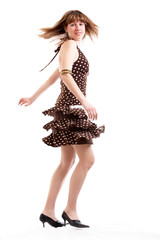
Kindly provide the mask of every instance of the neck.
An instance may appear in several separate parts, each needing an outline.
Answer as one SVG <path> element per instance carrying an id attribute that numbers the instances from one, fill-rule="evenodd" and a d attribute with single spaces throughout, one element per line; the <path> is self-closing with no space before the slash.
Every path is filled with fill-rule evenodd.
<path id="1" fill-rule="evenodd" d="M 76 45 L 79 47 L 80 47 L 81 41 L 76 41 Z"/>
<path id="2" fill-rule="evenodd" d="M 77 40 L 77 41 L 72 38 L 67 38 L 70 39 L 71 39 L 75 41 L 77 46 L 80 47 L 82 40 Z"/>

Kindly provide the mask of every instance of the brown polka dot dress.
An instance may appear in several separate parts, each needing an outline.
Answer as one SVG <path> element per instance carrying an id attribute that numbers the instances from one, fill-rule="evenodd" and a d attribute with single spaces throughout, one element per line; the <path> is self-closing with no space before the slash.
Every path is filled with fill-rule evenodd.
<path id="1" fill-rule="evenodd" d="M 97 127 L 96 124 L 89 120 L 87 113 L 79 101 L 66 86 L 61 79 L 60 85 L 61 83 L 61 92 L 57 99 L 55 106 L 49 109 L 42 112 L 45 115 L 53 116 L 53 120 L 42 127 L 47 131 L 51 129 L 52 133 L 48 136 L 42 138 L 43 142 L 48 145 L 54 147 L 58 147 L 66 145 L 83 144 L 93 144 L 93 138 L 99 137 L 101 133 L 105 132 L 105 126 Z M 74 63 L 72 67 L 72 76 L 82 92 L 86 97 L 86 92 L 87 76 L 89 72 L 89 64 L 86 58 L 77 45 L 79 55 L 78 59 Z"/>

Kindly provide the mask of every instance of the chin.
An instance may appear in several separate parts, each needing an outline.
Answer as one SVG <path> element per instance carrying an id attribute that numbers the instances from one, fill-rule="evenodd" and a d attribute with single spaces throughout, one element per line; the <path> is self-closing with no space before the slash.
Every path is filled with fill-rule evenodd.
<path id="1" fill-rule="evenodd" d="M 75 41 L 81 41 L 82 39 L 75 38 L 71 38 Z"/>
<path id="2" fill-rule="evenodd" d="M 77 41 L 81 41 L 82 39 L 82 37 L 75 37 L 76 42 Z"/>

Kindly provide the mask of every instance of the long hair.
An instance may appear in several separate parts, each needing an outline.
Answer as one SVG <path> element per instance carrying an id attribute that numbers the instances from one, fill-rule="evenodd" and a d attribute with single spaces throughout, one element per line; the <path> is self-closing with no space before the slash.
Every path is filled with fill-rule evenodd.
<path id="1" fill-rule="evenodd" d="M 93 36 L 98 37 L 98 26 L 89 18 L 83 13 L 78 10 L 70 10 L 72 11 L 67 11 L 62 17 L 53 27 L 43 28 L 39 29 L 43 32 L 42 33 L 37 35 L 45 39 L 50 39 L 51 37 L 52 41 L 58 39 L 60 40 L 58 44 L 61 45 L 65 40 L 69 39 L 69 37 L 65 31 L 65 29 L 63 28 L 67 27 L 67 25 L 75 21 L 80 21 L 84 23 L 85 25 L 85 33 L 84 38 L 85 38 L 87 34 L 89 36 L 91 40 L 93 40 Z"/>

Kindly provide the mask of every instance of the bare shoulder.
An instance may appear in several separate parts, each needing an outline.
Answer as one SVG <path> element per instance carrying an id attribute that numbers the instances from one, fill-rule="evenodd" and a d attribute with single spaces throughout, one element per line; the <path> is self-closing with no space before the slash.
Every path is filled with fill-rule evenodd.
<path id="1" fill-rule="evenodd" d="M 73 40 L 69 40 L 65 41 L 62 45 L 62 48 L 61 46 L 62 51 L 68 51 L 69 50 L 74 51 L 76 48 L 76 42 Z"/>
<path id="2" fill-rule="evenodd" d="M 77 53 L 78 55 L 77 51 L 78 52 L 76 48 L 76 42 L 73 40 L 68 40 L 64 42 L 61 47 L 59 55 L 59 61 L 61 62 L 62 60 L 65 61 L 69 62 L 73 64 L 73 63 L 77 58 Z"/>

